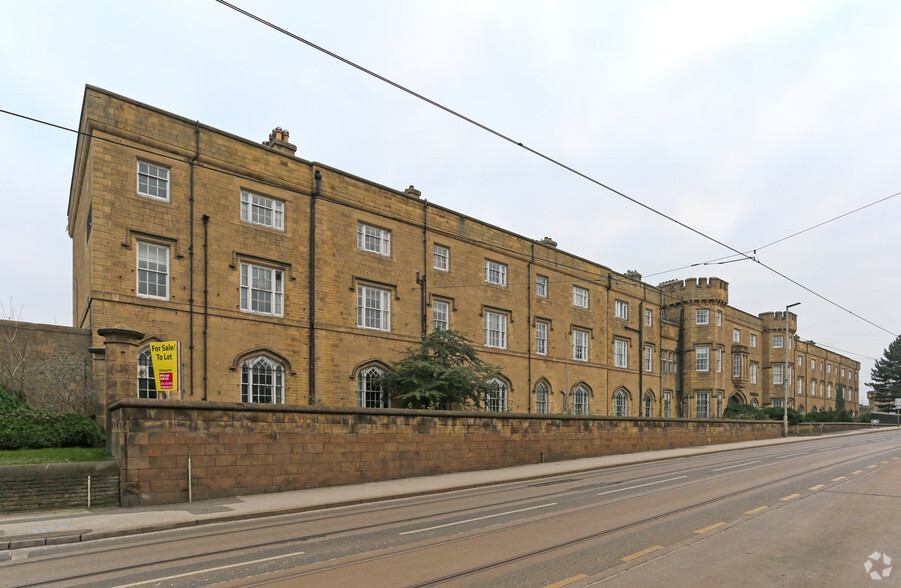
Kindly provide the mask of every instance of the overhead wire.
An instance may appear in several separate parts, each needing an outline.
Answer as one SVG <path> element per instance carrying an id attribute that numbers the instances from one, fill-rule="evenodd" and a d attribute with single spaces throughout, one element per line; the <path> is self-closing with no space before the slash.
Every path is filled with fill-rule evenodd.
<path id="1" fill-rule="evenodd" d="M 821 222 L 766 244 L 744 252 L 746 254 L 753 254 L 755 258 L 758 251 L 800 235 L 870 207 L 901 195 L 901 191 L 890 195 Z M 651 277 L 694 267 L 705 265 L 719 265 L 736 261 L 743 261 L 743 259 L 724 261 L 735 257 L 734 253 L 733 255 L 729 255 L 668 270 L 648 274 L 644 277 Z"/>
<path id="2" fill-rule="evenodd" d="M 1 113 L 82 136 L 110 143 L 180 163 L 189 163 L 188 159 L 137 146 L 133 144 L 126 144 L 109 138 L 96 135 L 19 113 L 0 108 Z M 611 285 L 620 285 L 637 286 L 644 282 L 612 277 L 614 272 L 609 270 L 607 276 L 593 273 L 588 270 L 554 260 L 541 259 L 541 262 L 555 267 L 585 273 L 590 277 L 579 279 L 554 281 L 555 284 L 574 284 L 588 282 L 602 285 L 606 282 Z M 201 162 L 194 162 L 199 168 L 216 173 L 244 180 L 248 179 L 275 188 L 285 190 L 285 186 L 267 182 L 241 174 L 205 165 Z M 520 252 L 473 238 L 467 238 L 470 242 L 505 251 L 512 255 L 523 255 Z M 491 285 L 484 282 L 476 284 L 451 285 L 441 286 L 442 289 L 487 287 Z M 662 297 L 678 302 L 682 301 L 680 297 L 670 294 L 658 286 L 657 288 Z M 157 138 L 153 139 L 160 143 L 175 148 L 175 144 Z M 507 285 L 531 285 L 531 280 L 527 282 L 512 282 Z M 146 139 L 151 137 L 132 131 L 133 135 Z M 386 215 L 388 211 L 374 207 L 379 214 Z M 335 202 L 343 206 L 352 206 L 346 203 Z M 218 158 L 210 157 L 214 161 L 225 161 Z M 861 357 L 869 357 L 861 354 L 853 353 Z M 123 130 L 118 127 L 111 126 L 117 130 Z M 820 347 L 829 348 L 825 344 Z M 432 229 L 436 232 L 443 232 Z"/>
<path id="3" fill-rule="evenodd" d="M 310 41 L 276 24 L 224 0 L 214 0 L 220 4 L 253 20 L 372 77 L 474 126 L 500 139 L 523 149 L 544 160 L 615 194 L 651 212 L 731 251 L 737 255 L 756 262 L 763 267 L 809 293 L 878 329 L 895 337 L 898 335 L 804 285 L 772 267 L 726 243 L 691 226 L 602 182 L 597 179 L 566 164 L 542 152 L 527 146 L 505 134 L 384 76 L 357 63 Z"/>

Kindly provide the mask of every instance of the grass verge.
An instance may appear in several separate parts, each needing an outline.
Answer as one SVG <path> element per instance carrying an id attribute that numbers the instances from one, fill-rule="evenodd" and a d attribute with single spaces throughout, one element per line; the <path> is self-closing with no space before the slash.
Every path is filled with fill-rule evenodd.
<path id="1" fill-rule="evenodd" d="M 90 448 L 72 447 L 66 448 L 30 449 L 12 450 L 0 450 L 0 465 L 15 465 L 32 464 L 106 461 L 114 459 L 102 448 Z"/>

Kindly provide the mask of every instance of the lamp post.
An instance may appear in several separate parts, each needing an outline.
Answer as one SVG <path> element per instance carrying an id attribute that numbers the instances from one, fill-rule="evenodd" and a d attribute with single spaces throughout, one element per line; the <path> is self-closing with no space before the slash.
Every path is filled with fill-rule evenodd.
<path id="1" fill-rule="evenodd" d="M 789 343 L 789 308 L 800 305 L 801 302 L 786 305 L 785 314 L 785 337 L 783 344 L 785 351 L 785 361 L 783 377 L 784 381 L 784 396 L 783 407 L 784 411 L 783 418 L 783 437 L 788 437 L 788 416 L 787 407 L 789 384 Z"/>

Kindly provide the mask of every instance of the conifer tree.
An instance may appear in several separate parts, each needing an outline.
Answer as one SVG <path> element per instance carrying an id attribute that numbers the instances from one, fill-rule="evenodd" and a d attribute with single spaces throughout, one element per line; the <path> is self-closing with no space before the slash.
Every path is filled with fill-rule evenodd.
<path id="1" fill-rule="evenodd" d="M 421 409 L 452 408 L 472 409 L 481 407 L 490 389 L 489 380 L 500 373 L 500 367 L 483 362 L 469 340 L 461 333 L 451 330 L 438 330 L 428 335 L 418 347 L 408 349 L 406 355 L 392 365 L 390 370 L 380 378 L 380 383 L 391 398 L 399 400 L 404 407 Z"/>
<path id="2" fill-rule="evenodd" d="M 888 346 L 881 359 L 877 359 L 871 373 L 872 382 L 866 384 L 874 389 L 871 398 L 871 408 L 881 411 L 894 411 L 894 398 L 901 398 L 901 335 Z"/>

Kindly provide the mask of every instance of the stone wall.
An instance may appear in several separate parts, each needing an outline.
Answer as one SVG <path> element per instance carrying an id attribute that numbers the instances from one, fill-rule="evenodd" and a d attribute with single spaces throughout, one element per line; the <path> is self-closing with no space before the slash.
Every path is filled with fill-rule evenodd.
<path id="1" fill-rule="evenodd" d="M 779 437 L 783 423 L 729 421 L 585 417 L 561 415 L 493 414 L 444 411 L 412 411 L 278 405 L 272 406 L 206 402 L 129 399 L 114 403 L 109 409 L 109 445 L 122 467 L 122 506 L 174 503 L 188 501 L 188 463 L 191 459 L 192 492 L 194 500 L 375 481 L 597 456 Z"/>
<path id="2" fill-rule="evenodd" d="M 88 477 L 90 476 L 91 507 L 114 506 L 119 505 L 119 467 L 115 461 L 101 462 L 5 466 L 0 468 L 0 512 L 59 509 L 63 508 L 88 507 Z"/>
<path id="3" fill-rule="evenodd" d="M 0 383 L 12 391 L 24 391 L 27 399 L 33 406 L 62 409 L 60 397 L 54 396 L 47 378 L 56 370 L 81 371 L 80 380 L 87 386 L 91 385 L 91 368 L 92 358 L 89 352 L 91 344 L 91 330 L 18 321 L 0 320 Z"/>

